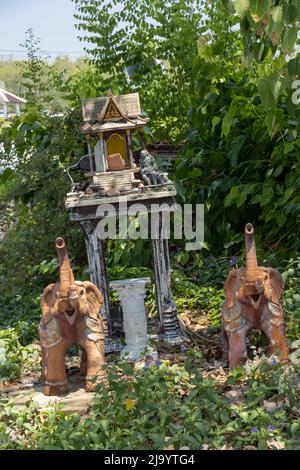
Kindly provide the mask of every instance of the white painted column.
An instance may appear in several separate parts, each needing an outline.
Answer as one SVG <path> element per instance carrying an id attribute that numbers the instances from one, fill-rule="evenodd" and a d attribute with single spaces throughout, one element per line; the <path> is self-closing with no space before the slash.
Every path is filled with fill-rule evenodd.
<path id="1" fill-rule="evenodd" d="M 3 116 L 6 120 L 8 113 L 7 103 L 3 103 Z"/>
<path id="2" fill-rule="evenodd" d="M 105 172 L 106 170 L 106 163 L 104 146 L 103 135 L 101 132 L 99 135 L 99 139 L 94 149 L 95 161 L 96 172 Z"/>
<path id="3" fill-rule="evenodd" d="M 135 361 L 141 359 L 145 350 L 150 354 L 155 352 L 148 347 L 147 323 L 147 319 L 144 300 L 146 293 L 146 285 L 150 284 L 150 278 L 141 278 L 137 279 L 121 280 L 109 282 L 112 289 L 117 291 L 119 300 L 121 304 L 123 315 L 125 337 L 126 345 L 121 352 L 121 357 Z"/>

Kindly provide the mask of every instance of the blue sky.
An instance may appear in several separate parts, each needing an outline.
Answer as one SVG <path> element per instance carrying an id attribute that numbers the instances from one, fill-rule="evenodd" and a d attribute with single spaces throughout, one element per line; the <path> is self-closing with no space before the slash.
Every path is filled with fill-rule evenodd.
<path id="1" fill-rule="evenodd" d="M 31 27 L 36 35 L 42 40 L 40 46 L 42 50 L 51 51 L 74 51 L 83 52 L 83 46 L 77 38 L 77 32 L 74 26 L 75 20 L 73 16 L 75 9 L 71 0 L 0 0 L 0 13 L 1 23 L 0 46 L 0 58 L 8 55 L 12 55 L 16 58 L 24 58 L 27 54 L 6 52 L 6 50 L 22 50 L 20 44 L 25 42 L 25 31 Z M 81 54 L 68 54 L 73 58 L 77 57 Z"/>

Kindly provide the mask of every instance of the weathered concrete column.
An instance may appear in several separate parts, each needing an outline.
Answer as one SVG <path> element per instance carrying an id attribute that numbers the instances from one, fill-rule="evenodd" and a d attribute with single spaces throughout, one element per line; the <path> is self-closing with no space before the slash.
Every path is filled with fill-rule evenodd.
<path id="1" fill-rule="evenodd" d="M 96 172 L 106 172 L 106 165 L 105 154 L 103 137 L 103 133 L 99 133 L 98 135 L 99 139 L 94 149 L 95 161 Z"/>
<path id="2" fill-rule="evenodd" d="M 121 352 L 121 357 L 126 357 L 134 361 L 139 359 L 143 356 L 143 352 L 147 349 L 151 355 L 154 351 L 154 350 L 148 347 L 147 322 L 144 300 L 146 293 L 146 285 L 150 283 L 150 278 L 141 278 L 139 279 L 131 279 L 114 281 L 110 282 L 110 286 L 112 289 L 117 291 L 119 300 L 120 301 L 123 313 L 124 329 L 126 345 Z"/>
<path id="3" fill-rule="evenodd" d="M 109 292 L 107 280 L 105 261 L 103 249 L 103 242 L 97 235 L 97 228 L 98 220 L 82 220 L 80 223 L 84 234 L 86 246 L 89 267 L 91 280 L 98 287 L 102 294 L 104 300 L 102 308 L 100 312 L 104 322 L 105 344 L 105 352 L 111 352 L 120 349 L 119 339 L 111 339 L 112 331 L 109 313 Z"/>
<path id="4" fill-rule="evenodd" d="M 163 327 L 163 340 L 172 345 L 177 345 L 182 343 L 182 335 L 178 317 L 177 316 L 176 306 L 172 299 L 171 282 L 168 239 L 164 237 L 162 219 L 162 214 L 160 211 L 157 231 L 157 238 L 152 238 L 153 263 L 155 275 L 155 281 L 157 305 L 161 324 Z"/>

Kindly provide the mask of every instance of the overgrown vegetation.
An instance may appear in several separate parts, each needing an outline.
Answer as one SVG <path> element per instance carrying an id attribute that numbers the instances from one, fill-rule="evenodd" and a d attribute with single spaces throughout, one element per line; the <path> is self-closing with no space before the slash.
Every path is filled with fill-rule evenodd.
<path id="1" fill-rule="evenodd" d="M 77 7 L 76 23 L 81 38 L 89 37 L 89 61 L 80 61 L 73 67 L 66 63 L 50 65 L 40 57 L 38 41 L 30 30 L 27 35 L 28 60 L 19 66 L 20 80 L 28 102 L 22 114 L 0 128 L 0 221 L 4 236 L 0 243 L 0 342 L 0 380 L 17 380 L 23 368 L 40 366 L 37 348 L 37 327 L 40 316 L 39 299 L 43 287 L 57 277 L 57 263 L 54 257 L 54 240 L 59 234 L 65 237 L 77 279 L 88 278 L 83 236 L 64 208 L 64 197 L 71 187 L 67 169 L 88 151 L 79 132 L 81 119 L 80 99 L 103 95 L 110 87 L 114 94 L 139 91 L 144 114 L 151 118 L 147 141 L 177 143 L 181 148 L 172 177 L 181 203 L 203 203 L 205 207 L 205 244 L 202 252 L 186 252 L 181 241 L 172 240 L 170 244 L 174 298 L 179 312 L 200 312 L 217 332 L 223 298 L 222 285 L 230 267 L 244 264 L 243 228 L 247 221 L 255 226 L 258 257 L 261 264 L 274 266 L 282 272 L 286 285 L 283 300 L 286 316 L 287 335 L 290 343 L 300 338 L 300 280 L 299 229 L 300 215 L 299 104 L 292 101 L 293 83 L 300 75 L 296 28 L 300 15 L 299 1 L 215 0 L 211 2 L 193 1 L 113 1 L 110 6 L 101 0 L 73 0 Z M 192 350 L 187 354 L 184 367 L 167 362 L 133 372 L 128 366 L 109 367 L 110 387 L 98 391 L 89 417 L 65 416 L 62 410 L 44 415 L 31 404 L 21 413 L 3 398 L 1 407 L 0 448 L 126 449 L 205 448 L 299 448 L 299 363 L 282 367 L 266 359 L 233 372 L 224 384 L 216 383 L 203 375 L 201 353 Z M 105 247 L 110 279 L 152 276 L 150 245 L 141 241 L 117 240 L 108 242 Z M 229 390 L 238 391 L 241 401 L 233 404 L 224 394 Z M 146 298 L 147 308 L 155 315 L 154 290 Z M 276 403 L 271 413 L 266 407 L 268 402 Z"/>
<path id="2" fill-rule="evenodd" d="M 298 371 L 296 366 L 281 367 L 265 359 L 258 365 L 242 370 L 236 370 L 221 387 L 213 380 L 204 377 L 201 368 L 201 354 L 191 350 L 187 356 L 183 367 L 165 361 L 147 365 L 141 370 L 135 371 L 127 364 L 120 363 L 118 367 L 108 367 L 109 386 L 105 387 L 99 385 L 89 416 L 81 417 L 75 414 L 66 417 L 62 408 L 55 412 L 39 411 L 30 401 L 25 409 L 16 411 L 11 402 L 1 401 L 0 448 L 19 449 L 163 449 L 245 449 L 249 448 L 268 449 L 297 448 L 299 444 L 299 384 L 296 379 Z M 225 392 L 234 386 L 238 399 L 232 402 L 231 395 Z"/>

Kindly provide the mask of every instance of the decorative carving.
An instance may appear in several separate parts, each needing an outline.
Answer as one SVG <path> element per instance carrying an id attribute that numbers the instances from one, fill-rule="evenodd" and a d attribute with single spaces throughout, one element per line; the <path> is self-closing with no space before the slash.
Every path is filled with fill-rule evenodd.
<path id="1" fill-rule="evenodd" d="M 56 246 L 59 263 L 60 279 L 58 283 L 48 285 L 43 292 L 41 300 L 42 317 L 39 328 L 43 362 L 42 377 L 45 381 L 44 395 L 61 395 L 68 392 L 68 386 L 65 365 L 65 355 L 69 347 L 73 344 L 77 344 L 83 348 L 86 358 L 86 391 L 94 391 L 97 382 L 104 380 L 105 375 L 101 368 L 104 363 L 104 344 L 103 321 L 99 314 L 103 301 L 102 295 L 96 286 L 88 281 L 75 281 L 68 257 L 64 240 L 59 237 L 56 241 Z M 97 376 L 96 382 L 92 381 L 93 376 Z"/>
<path id="2" fill-rule="evenodd" d="M 268 339 L 270 352 L 279 354 L 280 360 L 284 362 L 288 359 L 288 349 L 285 337 L 284 320 L 284 313 L 280 301 L 284 286 L 283 280 L 279 272 L 275 269 L 258 266 L 257 261 L 253 225 L 248 223 L 245 227 L 246 255 L 246 268 L 235 269 L 230 272 L 225 282 L 224 287 L 226 299 L 222 311 L 222 342 L 223 358 L 227 359 L 229 354 L 229 363 L 231 370 L 247 360 L 246 337 L 250 329 L 258 329 L 264 332 Z"/>
<path id="3" fill-rule="evenodd" d="M 104 115 L 103 120 L 114 120 L 122 118 L 122 116 L 114 103 L 115 102 L 110 102 Z"/>

